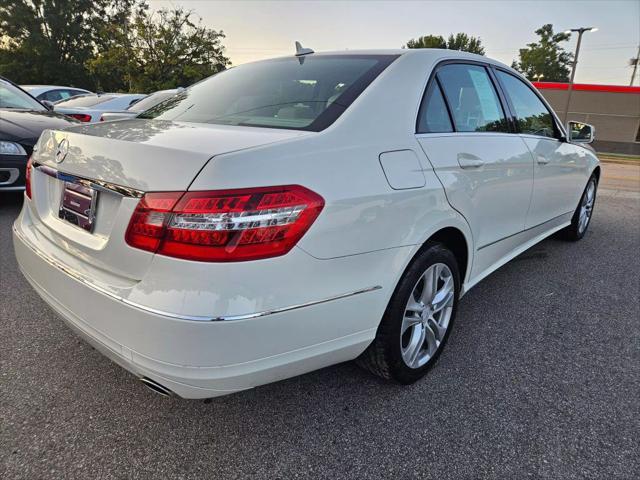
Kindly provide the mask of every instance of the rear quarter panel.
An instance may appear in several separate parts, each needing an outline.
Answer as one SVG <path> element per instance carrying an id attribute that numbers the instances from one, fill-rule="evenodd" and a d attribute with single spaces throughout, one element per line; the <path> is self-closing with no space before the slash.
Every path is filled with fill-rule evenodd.
<path id="1" fill-rule="evenodd" d="M 218 189 L 287 184 L 300 184 L 320 194 L 325 199 L 325 207 L 309 232 L 300 241 L 299 246 L 313 256 L 319 258 L 331 258 L 421 243 L 432 225 L 456 220 L 457 216 L 447 202 L 441 185 L 430 167 L 425 169 L 425 187 L 394 191 L 389 185 L 379 164 L 378 156 L 384 145 L 348 146 L 337 148 L 312 147 L 305 141 L 306 148 L 293 148 L 293 152 L 286 152 L 287 148 L 269 148 L 217 157 L 212 160 L 191 186 L 192 190 Z"/>
<path id="2" fill-rule="evenodd" d="M 399 58 L 377 78 L 335 123 L 324 131 L 274 144 L 243 151 L 215 156 L 203 169 L 191 186 L 191 190 L 221 189 L 290 184 L 300 184 L 320 194 L 326 200 L 324 209 L 310 230 L 299 243 L 299 247 L 316 258 L 326 259 L 412 245 L 420 245 L 434 232 L 447 226 L 459 227 L 470 240 L 467 223 L 448 203 L 442 186 L 415 137 L 415 119 L 432 64 L 441 58 L 406 55 Z M 411 150 L 419 160 L 425 179 L 423 187 L 394 190 L 387 181 L 379 160 L 381 152 Z"/>

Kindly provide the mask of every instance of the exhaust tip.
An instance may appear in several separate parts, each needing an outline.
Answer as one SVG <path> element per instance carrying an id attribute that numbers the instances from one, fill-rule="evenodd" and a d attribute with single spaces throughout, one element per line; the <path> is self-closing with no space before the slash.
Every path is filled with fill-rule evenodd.
<path id="1" fill-rule="evenodd" d="M 169 397 L 175 394 L 169 389 L 165 387 L 159 383 L 147 377 L 141 377 L 139 380 L 149 389 L 155 393 L 165 397 Z"/>

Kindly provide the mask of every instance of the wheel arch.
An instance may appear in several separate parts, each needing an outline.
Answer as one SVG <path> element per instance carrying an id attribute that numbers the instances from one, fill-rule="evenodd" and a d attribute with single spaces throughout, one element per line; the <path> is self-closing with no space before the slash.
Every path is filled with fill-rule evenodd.
<path id="1" fill-rule="evenodd" d="M 435 242 L 440 243 L 447 247 L 454 255 L 457 261 L 460 272 L 460 278 L 462 283 L 464 283 L 469 269 L 470 252 L 469 248 L 469 244 L 463 232 L 455 227 L 445 227 L 432 234 L 425 242 L 421 250 L 430 242 Z"/>
<path id="2" fill-rule="evenodd" d="M 471 234 L 465 223 L 458 225 L 454 225 L 449 223 L 439 225 L 432 230 L 426 233 L 421 243 L 417 244 L 415 250 L 409 255 L 408 259 L 401 272 L 396 279 L 396 286 L 408 268 L 414 262 L 415 258 L 433 243 L 440 243 L 453 252 L 458 263 L 460 274 L 460 280 L 462 285 L 466 284 L 470 273 L 473 259 L 473 255 Z"/>

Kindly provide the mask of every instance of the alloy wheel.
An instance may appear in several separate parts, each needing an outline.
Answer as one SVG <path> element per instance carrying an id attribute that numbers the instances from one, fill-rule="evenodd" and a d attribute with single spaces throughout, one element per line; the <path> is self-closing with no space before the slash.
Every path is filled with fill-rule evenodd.
<path id="1" fill-rule="evenodd" d="M 591 217 L 594 204 L 595 200 L 595 182 L 591 180 L 583 197 L 580 208 L 578 224 L 578 230 L 580 234 L 584 231 L 589 223 Z"/>
<path id="2" fill-rule="evenodd" d="M 423 366 L 433 357 L 443 341 L 447 331 L 452 314 L 455 296 L 455 285 L 452 273 L 448 266 L 443 263 L 436 263 L 428 268 L 419 279 L 413 289 L 406 306 L 402 323 L 400 339 L 402 358 L 406 365 L 415 369 Z"/>

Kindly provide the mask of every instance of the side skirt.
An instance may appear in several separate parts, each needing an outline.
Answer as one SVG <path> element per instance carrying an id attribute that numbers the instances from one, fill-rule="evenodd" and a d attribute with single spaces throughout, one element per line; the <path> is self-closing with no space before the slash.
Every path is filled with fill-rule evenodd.
<path id="1" fill-rule="evenodd" d="M 465 294 L 473 287 L 486 277 L 522 253 L 546 238 L 569 225 L 574 212 L 568 212 L 537 226 L 506 238 L 498 242 L 483 247 L 475 252 L 476 258 L 474 262 L 474 271 L 468 282 L 463 285 L 461 295 Z M 482 268 L 480 272 L 475 272 Z"/>

